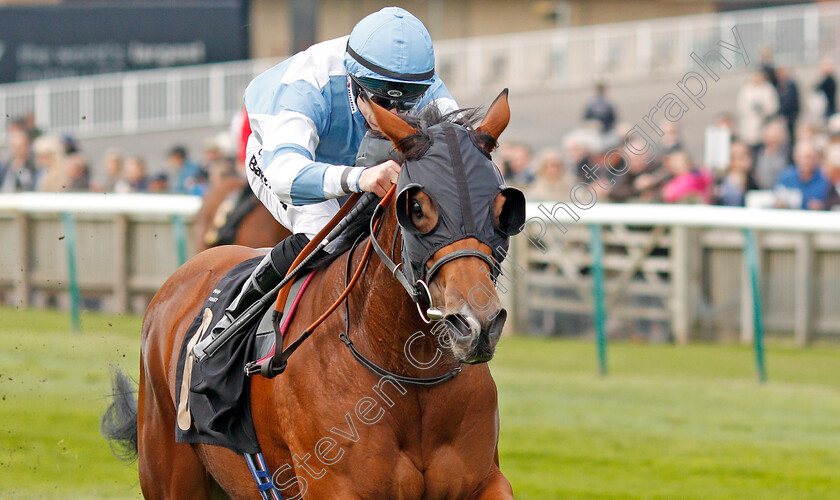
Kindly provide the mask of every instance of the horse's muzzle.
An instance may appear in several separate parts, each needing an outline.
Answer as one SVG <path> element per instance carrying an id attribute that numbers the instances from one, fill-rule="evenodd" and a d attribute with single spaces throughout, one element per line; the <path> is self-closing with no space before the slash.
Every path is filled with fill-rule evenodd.
<path id="1" fill-rule="evenodd" d="M 449 314 L 443 319 L 447 323 L 450 340 L 450 345 L 456 358 L 465 363 L 472 364 L 487 362 L 492 358 L 506 320 L 507 313 L 505 309 L 499 309 L 495 314 L 486 318 L 482 321 L 476 318 L 469 310 L 462 313 Z"/>

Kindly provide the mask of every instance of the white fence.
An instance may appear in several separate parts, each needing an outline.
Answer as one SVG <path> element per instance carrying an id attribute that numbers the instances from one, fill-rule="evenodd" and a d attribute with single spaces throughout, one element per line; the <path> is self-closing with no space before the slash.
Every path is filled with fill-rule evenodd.
<path id="1" fill-rule="evenodd" d="M 610 335 L 672 338 L 680 343 L 695 339 L 752 339 L 754 321 L 752 305 L 753 296 L 744 263 L 744 228 L 754 230 L 758 236 L 765 324 L 767 331 L 789 336 L 804 345 L 816 338 L 840 339 L 840 220 L 837 213 L 679 205 L 597 205 L 588 210 L 576 210 L 579 220 L 575 221 L 564 211 L 543 203 L 546 211 L 555 213 L 553 222 L 536 204 L 529 204 L 529 222 L 526 232 L 514 239 L 499 290 L 510 311 L 509 325 L 517 331 L 555 335 L 591 332 L 594 309 L 592 231 L 602 234 L 605 303 Z M 182 253 L 190 254 L 189 244 L 177 241 L 188 233 L 180 222 L 188 224 L 201 201 L 190 196 L 25 193 L 0 197 L 0 299 L 22 305 L 41 305 L 58 296 L 58 304 L 66 304 L 69 278 L 67 228 L 61 214 L 70 213 L 75 231 L 75 260 L 82 297 L 103 299 L 103 307 L 112 311 L 141 310 L 148 299 L 178 266 Z"/>
<path id="2" fill-rule="evenodd" d="M 68 263 L 72 244 L 79 289 L 84 297 L 105 299 L 103 308 L 119 313 L 131 309 L 140 312 L 148 300 L 191 251 L 187 227 L 202 201 L 196 196 L 139 194 L 124 195 L 96 194 L 21 193 L 0 195 L 0 280 L 0 295 L 6 302 L 21 306 L 46 304 L 56 297 L 60 305 L 68 303 L 68 288 L 71 281 Z M 72 227 L 69 232 L 64 214 L 69 214 Z"/>
<path id="3" fill-rule="evenodd" d="M 764 323 L 768 331 L 790 336 L 802 346 L 817 338 L 840 339 L 840 218 L 837 213 L 688 205 L 598 204 L 587 211 L 571 206 L 571 214 L 560 205 L 529 203 L 529 225 L 512 247 L 512 260 L 504 268 L 514 272 L 501 280 L 517 331 L 537 331 L 548 335 L 591 331 L 594 309 L 593 232 L 598 231 L 603 242 L 604 289 L 608 329 L 613 336 L 674 338 L 678 343 L 698 338 L 752 340 L 754 332 L 753 294 L 745 262 L 745 228 L 757 235 Z"/>
<path id="4" fill-rule="evenodd" d="M 840 56 L 840 4 L 821 2 L 813 4 L 560 29 L 436 42 L 437 70 L 457 99 L 493 95 L 504 86 L 520 92 L 535 92 L 587 85 L 599 80 L 617 83 L 678 76 L 693 67 L 691 52 L 701 55 L 721 41 L 733 43 L 732 28 L 736 27 L 752 61 L 761 47 L 773 47 L 776 61 L 783 64 L 811 64 L 826 56 Z M 34 112 L 35 122 L 45 129 L 82 138 L 225 124 L 241 106 L 243 89 L 252 78 L 278 60 L 271 59 L 0 85 L 0 116 L 15 117 Z M 5 143 L 5 130 L 0 128 L 0 143 Z M 733 70 L 745 68 L 741 61 Z"/>

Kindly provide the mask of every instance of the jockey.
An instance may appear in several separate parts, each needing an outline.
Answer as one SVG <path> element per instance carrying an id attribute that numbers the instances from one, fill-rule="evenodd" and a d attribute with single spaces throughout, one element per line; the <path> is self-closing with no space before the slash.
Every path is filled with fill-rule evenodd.
<path id="1" fill-rule="evenodd" d="M 369 127 L 360 109 L 368 105 L 357 97 L 363 91 L 374 102 L 393 112 L 413 112 L 433 103 L 444 113 L 458 108 L 442 81 L 436 76 L 432 40 L 422 21 L 401 8 L 387 7 L 364 18 L 356 25 L 349 36 L 318 43 L 259 75 L 246 88 L 244 100 L 252 131 L 246 147 L 246 171 L 249 184 L 258 198 L 282 225 L 294 234 L 276 245 L 256 268 L 226 313 L 231 320 L 279 283 L 298 254 L 340 209 L 338 198 L 356 192 L 372 192 L 382 197 L 396 180 L 402 167 L 392 159 L 368 168 L 353 166 L 362 139 Z"/>

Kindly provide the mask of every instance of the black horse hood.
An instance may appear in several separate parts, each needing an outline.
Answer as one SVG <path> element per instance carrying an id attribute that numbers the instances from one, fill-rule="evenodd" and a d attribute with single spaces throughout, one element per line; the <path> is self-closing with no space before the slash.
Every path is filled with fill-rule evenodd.
<path id="1" fill-rule="evenodd" d="M 475 144 L 471 130 L 446 122 L 432 126 L 426 130 L 431 144 L 421 158 L 405 161 L 397 185 L 397 218 L 403 230 L 403 265 L 411 268 L 411 273 L 417 279 L 426 277 L 425 265 L 436 251 L 458 240 L 473 238 L 491 247 L 495 261 L 500 263 L 508 251 L 510 235 L 517 234 L 524 223 L 525 206 L 523 194 L 515 188 L 506 186 L 499 170 L 484 150 Z M 437 226 L 422 235 L 411 222 L 408 212 L 408 197 L 414 189 L 421 189 L 436 206 L 439 216 Z M 494 199 L 502 192 L 507 197 L 498 224 L 494 212 Z"/>

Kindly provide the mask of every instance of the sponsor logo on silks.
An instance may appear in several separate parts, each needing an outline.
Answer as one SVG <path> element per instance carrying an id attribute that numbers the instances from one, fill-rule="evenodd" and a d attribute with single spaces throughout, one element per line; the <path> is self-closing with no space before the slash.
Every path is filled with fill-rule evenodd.
<path id="1" fill-rule="evenodd" d="M 358 110 L 356 105 L 356 101 L 351 82 L 350 76 L 348 74 L 347 81 L 347 92 L 351 110 L 351 113 L 355 114 Z"/>
<path id="2" fill-rule="evenodd" d="M 397 98 L 401 97 L 403 94 L 403 92 L 399 90 L 393 89 L 387 91 L 387 93 L 390 97 Z"/>
<path id="3" fill-rule="evenodd" d="M 262 170 L 259 168 L 258 163 L 256 158 L 256 154 L 252 154 L 248 166 L 252 173 L 260 179 L 267 189 L 271 190 L 271 187 L 264 174 Z M 257 154 L 261 154 L 262 150 L 261 150 Z"/>

